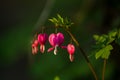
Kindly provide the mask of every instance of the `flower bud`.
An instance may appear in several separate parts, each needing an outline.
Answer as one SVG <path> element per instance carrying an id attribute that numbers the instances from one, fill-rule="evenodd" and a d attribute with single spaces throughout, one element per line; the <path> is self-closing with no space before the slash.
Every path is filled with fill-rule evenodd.
<path id="1" fill-rule="evenodd" d="M 45 33 L 41 34 L 39 34 L 38 37 L 38 41 L 40 45 L 40 49 L 41 53 L 44 53 L 45 49 L 45 44 L 48 38 L 48 35 Z"/>
<path id="2" fill-rule="evenodd" d="M 69 58 L 71 62 L 74 60 L 74 56 L 75 48 L 73 44 L 68 44 L 67 49 L 67 50 L 69 54 Z"/>

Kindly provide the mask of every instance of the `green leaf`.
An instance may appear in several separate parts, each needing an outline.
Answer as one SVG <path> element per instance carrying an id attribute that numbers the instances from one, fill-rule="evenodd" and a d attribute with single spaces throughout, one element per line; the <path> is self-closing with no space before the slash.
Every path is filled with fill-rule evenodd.
<path id="1" fill-rule="evenodd" d="M 73 24 L 73 23 L 66 18 L 65 19 L 58 14 L 57 13 L 57 18 L 54 17 L 51 19 L 48 20 L 55 24 L 55 26 L 63 27 L 67 29 L 68 28 Z"/>
<path id="2" fill-rule="evenodd" d="M 55 26 L 58 26 L 59 22 L 56 18 L 52 17 L 54 18 L 48 20 L 55 24 Z"/>
<path id="3" fill-rule="evenodd" d="M 107 38 L 109 36 L 105 35 L 102 35 L 101 37 L 100 35 L 99 42 L 104 42 Z"/>
<path id="4" fill-rule="evenodd" d="M 64 24 L 64 20 L 58 13 L 57 15 L 59 22 L 62 22 L 60 23 Z"/>
<path id="5" fill-rule="evenodd" d="M 117 34 L 117 30 L 115 29 L 113 30 L 108 33 L 108 37 L 107 44 L 108 44 L 112 43 L 115 39 Z"/>
<path id="6" fill-rule="evenodd" d="M 54 22 L 56 23 L 60 22 L 55 18 L 53 17 Z"/>
<path id="7" fill-rule="evenodd" d="M 54 23 L 54 20 L 52 19 L 50 19 L 48 20 Z"/>
<path id="8" fill-rule="evenodd" d="M 112 45 L 109 45 L 105 47 L 105 52 L 102 56 L 102 58 L 108 59 L 110 54 L 110 52 L 113 48 Z"/>
<path id="9" fill-rule="evenodd" d="M 92 37 L 96 40 L 96 44 L 102 44 L 100 43 L 105 44 L 106 44 L 106 42 L 108 38 L 108 36 L 107 35 L 103 35 L 99 36 L 100 35 L 95 35 Z"/>
<path id="10" fill-rule="evenodd" d="M 99 38 L 99 35 L 93 35 L 93 37 L 97 42 Z"/>
<path id="11" fill-rule="evenodd" d="M 95 56 L 97 60 L 104 52 L 104 50 L 102 49 L 98 51 Z"/>
<path id="12" fill-rule="evenodd" d="M 108 45 L 98 51 L 95 56 L 96 58 L 97 59 L 101 57 L 105 59 L 108 59 L 110 54 L 110 52 L 113 48 L 112 45 Z"/>
<path id="13" fill-rule="evenodd" d="M 58 20 L 57 19 L 53 17 L 54 18 L 50 19 L 48 20 L 54 23 L 54 24 L 58 23 Z"/>
<path id="14" fill-rule="evenodd" d="M 107 44 L 108 44 L 112 43 L 115 39 L 116 38 L 112 38 L 110 36 L 107 42 Z"/>
<path id="15" fill-rule="evenodd" d="M 117 30 L 116 29 L 114 30 L 109 32 L 108 35 L 110 37 L 115 37 L 117 34 Z"/>

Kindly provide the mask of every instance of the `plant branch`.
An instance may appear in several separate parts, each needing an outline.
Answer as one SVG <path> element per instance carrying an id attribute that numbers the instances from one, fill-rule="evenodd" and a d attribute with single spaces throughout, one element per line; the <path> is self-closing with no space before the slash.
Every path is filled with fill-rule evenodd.
<path id="1" fill-rule="evenodd" d="M 103 64 L 102 76 L 102 80 L 104 80 L 105 74 L 106 65 L 107 61 L 105 58 Z"/>
<path id="2" fill-rule="evenodd" d="M 92 72 L 95 79 L 95 80 L 99 80 L 98 79 L 97 75 L 92 65 L 85 52 L 80 46 L 80 45 L 76 39 L 70 31 L 69 29 L 65 29 L 69 35 L 70 35 L 72 39 L 75 43 L 81 52 L 87 62 L 87 63 L 89 67 Z"/>

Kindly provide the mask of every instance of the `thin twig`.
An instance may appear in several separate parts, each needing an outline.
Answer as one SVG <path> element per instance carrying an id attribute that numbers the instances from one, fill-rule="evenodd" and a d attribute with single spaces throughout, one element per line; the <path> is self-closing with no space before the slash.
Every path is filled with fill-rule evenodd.
<path id="1" fill-rule="evenodd" d="M 85 52 L 80 46 L 80 45 L 76 39 L 71 32 L 67 29 L 68 30 L 66 30 L 69 35 L 70 35 L 72 39 L 75 43 L 81 52 L 87 62 L 89 67 L 92 72 L 95 79 L 95 80 L 99 80 L 98 79 L 97 75 L 92 65 Z"/>
<path id="2" fill-rule="evenodd" d="M 106 64 L 107 60 L 105 58 L 103 64 L 102 76 L 102 80 L 104 80 L 105 76 L 105 74 Z"/>

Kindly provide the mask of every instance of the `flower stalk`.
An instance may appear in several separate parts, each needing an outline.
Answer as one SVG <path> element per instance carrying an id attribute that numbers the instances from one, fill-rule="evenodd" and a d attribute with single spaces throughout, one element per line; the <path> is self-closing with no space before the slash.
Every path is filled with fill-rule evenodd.
<path id="1" fill-rule="evenodd" d="M 102 80 L 104 80 L 105 76 L 105 71 L 106 67 L 107 59 L 104 59 L 103 65 L 102 76 Z"/>
<path id="2" fill-rule="evenodd" d="M 69 58 L 72 63 L 74 59 L 75 47 L 73 44 L 68 44 L 67 46 L 67 50 L 69 54 Z"/>
<path id="3" fill-rule="evenodd" d="M 95 80 L 99 80 L 98 79 L 97 75 L 92 65 L 85 52 L 80 46 L 80 45 L 76 39 L 70 31 L 69 29 L 65 29 L 72 39 L 75 43 L 76 45 L 79 49 L 84 57 L 89 67 L 92 72 L 95 79 Z"/>

